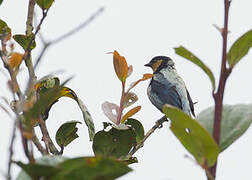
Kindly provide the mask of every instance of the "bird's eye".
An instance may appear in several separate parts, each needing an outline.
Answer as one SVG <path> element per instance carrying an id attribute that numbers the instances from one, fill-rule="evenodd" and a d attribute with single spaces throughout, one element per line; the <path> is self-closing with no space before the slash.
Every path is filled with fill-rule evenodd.
<path id="1" fill-rule="evenodd" d="M 174 67 L 175 65 L 174 61 L 170 60 L 168 61 L 168 65 Z"/>

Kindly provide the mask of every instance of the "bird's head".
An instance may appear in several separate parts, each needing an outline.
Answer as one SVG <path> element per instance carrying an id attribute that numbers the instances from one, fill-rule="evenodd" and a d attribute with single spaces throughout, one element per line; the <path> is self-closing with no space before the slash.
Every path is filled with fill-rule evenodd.
<path id="1" fill-rule="evenodd" d="M 160 71 L 161 69 L 165 68 L 170 67 L 174 69 L 175 67 L 175 65 L 172 59 L 168 57 L 164 56 L 157 56 L 153 58 L 149 63 L 144 65 L 144 66 L 151 67 L 154 73 L 156 73 Z"/>

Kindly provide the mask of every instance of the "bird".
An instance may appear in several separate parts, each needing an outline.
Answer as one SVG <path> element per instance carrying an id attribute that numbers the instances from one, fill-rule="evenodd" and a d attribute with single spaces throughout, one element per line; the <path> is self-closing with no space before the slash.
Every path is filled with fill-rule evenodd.
<path id="1" fill-rule="evenodd" d="M 191 117 L 194 116 L 195 118 L 194 108 L 194 104 L 190 95 L 183 80 L 179 75 L 176 70 L 174 61 L 170 58 L 165 56 L 157 56 L 152 58 L 150 62 L 143 66 L 151 67 L 153 71 L 153 76 L 151 80 L 147 89 L 147 94 L 149 99 L 154 106 L 162 112 L 163 105 L 168 104 L 176 107 L 180 109 L 185 113 Z"/>

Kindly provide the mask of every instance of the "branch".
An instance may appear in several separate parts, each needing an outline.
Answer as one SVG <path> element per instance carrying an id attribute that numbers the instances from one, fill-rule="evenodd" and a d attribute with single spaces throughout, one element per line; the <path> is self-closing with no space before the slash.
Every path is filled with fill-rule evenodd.
<path id="1" fill-rule="evenodd" d="M 34 131 L 34 130 L 33 128 L 32 137 L 32 141 L 37 148 L 39 152 L 43 155 L 46 155 L 50 153 L 48 152 L 47 149 L 44 148 L 41 144 Z"/>
<path id="2" fill-rule="evenodd" d="M 56 44 L 73 35 L 89 25 L 92 22 L 103 12 L 104 12 L 104 7 L 102 7 L 97 10 L 97 11 L 81 24 L 75 28 L 68 32 L 49 42 L 46 42 L 42 35 L 40 34 L 42 41 L 44 45 L 44 46 L 38 58 L 35 63 L 34 68 L 35 70 L 41 61 L 44 54 L 48 48 L 52 45 Z"/>
<path id="3" fill-rule="evenodd" d="M 11 135 L 11 140 L 9 148 L 9 156 L 8 163 L 7 178 L 9 180 L 11 180 L 11 168 L 13 153 L 14 153 L 13 150 L 14 141 L 16 136 L 16 121 L 15 121 L 13 129 Z"/>
<path id="4" fill-rule="evenodd" d="M 39 124 L 41 131 L 43 135 L 42 139 L 45 143 L 47 149 L 49 149 L 52 154 L 55 155 L 61 154 L 60 153 L 55 146 L 51 139 L 49 135 L 49 133 L 46 126 L 45 122 L 41 117 L 39 120 Z"/>
<path id="5" fill-rule="evenodd" d="M 222 113 L 223 105 L 224 90 L 225 90 L 226 81 L 232 71 L 228 70 L 226 65 L 227 61 L 227 43 L 228 27 L 228 23 L 229 11 L 231 0 L 224 0 L 224 27 L 221 32 L 222 33 L 223 45 L 222 52 L 222 56 L 221 71 L 220 76 L 218 89 L 216 93 L 213 93 L 213 95 L 215 102 L 214 122 L 213 131 L 213 137 L 217 144 L 219 145 L 220 140 L 221 128 Z M 216 174 L 217 160 L 215 165 L 209 169 L 209 171 L 214 178 L 215 180 Z"/>
<path id="6" fill-rule="evenodd" d="M 33 27 L 33 21 L 34 13 L 35 1 L 33 0 L 29 0 L 28 11 L 27 19 L 26 24 L 26 35 L 28 36 L 32 35 Z M 29 55 L 25 58 L 24 58 L 26 66 L 27 66 L 29 73 L 30 78 L 34 79 L 35 77 L 35 75 L 32 62 L 30 55 L 30 52 L 28 53 Z M 28 49 L 30 49 L 29 47 Z"/>
<path id="7" fill-rule="evenodd" d="M 156 129 L 159 129 L 163 127 L 163 123 L 166 121 L 168 121 L 166 117 L 164 115 L 161 119 L 157 120 L 154 126 L 149 130 L 141 141 L 135 146 L 133 148 L 129 153 L 128 155 L 132 156 L 132 155 L 142 147 L 143 147 L 144 143 L 151 134 L 155 132 Z"/>
<path id="8" fill-rule="evenodd" d="M 69 37 L 70 36 L 71 36 L 87 26 L 88 25 L 97 17 L 104 11 L 104 7 L 99 8 L 93 15 L 92 15 L 85 21 L 81 24 L 72 30 L 65 34 L 57 38 L 53 41 L 51 42 L 54 44 L 55 44 Z"/>

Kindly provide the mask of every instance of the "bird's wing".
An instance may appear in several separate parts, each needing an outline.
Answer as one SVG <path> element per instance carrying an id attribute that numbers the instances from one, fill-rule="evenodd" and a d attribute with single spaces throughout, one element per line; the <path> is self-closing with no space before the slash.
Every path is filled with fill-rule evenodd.
<path id="1" fill-rule="evenodd" d="M 175 86 L 172 84 L 168 82 L 165 84 L 163 84 L 153 79 L 151 82 L 151 89 L 152 93 L 157 97 L 160 102 L 161 100 L 161 104 L 155 104 L 153 103 L 158 109 L 162 111 L 162 105 L 167 104 L 169 104 L 176 107 L 180 109 L 182 109 L 182 103 L 179 95 L 177 91 Z"/>
<path id="2" fill-rule="evenodd" d="M 189 103 L 192 115 L 195 117 L 194 108 L 194 103 L 193 103 L 189 93 L 187 89 L 186 88 L 187 96 Z"/>

